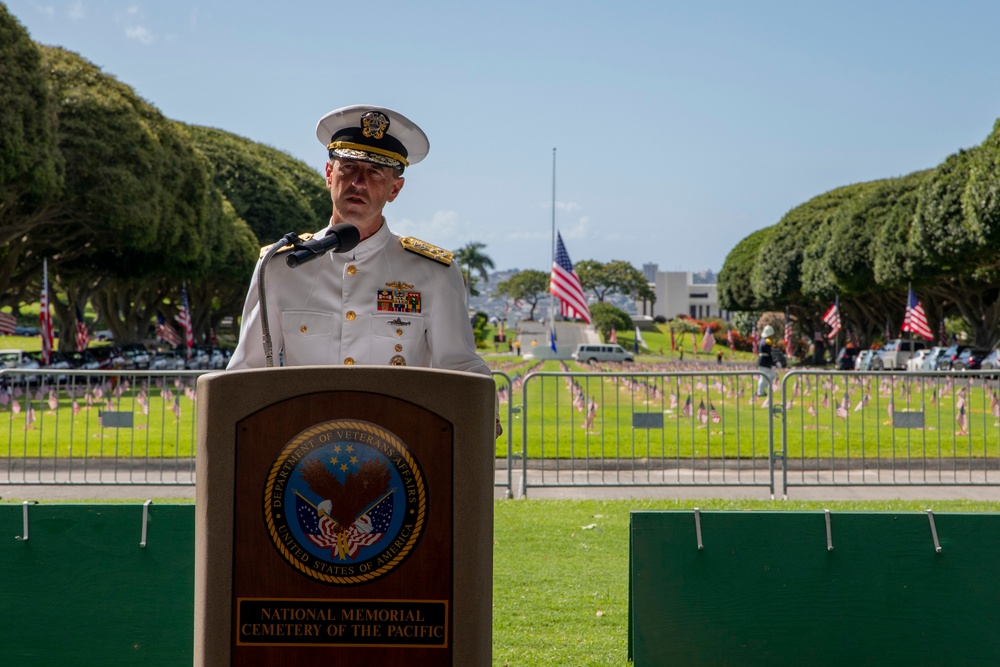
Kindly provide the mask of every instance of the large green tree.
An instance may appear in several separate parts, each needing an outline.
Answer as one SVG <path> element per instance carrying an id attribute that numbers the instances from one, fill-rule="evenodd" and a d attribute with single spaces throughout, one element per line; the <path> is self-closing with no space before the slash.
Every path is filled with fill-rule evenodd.
<path id="1" fill-rule="evenodd" d="M 273 244 L 288 232 L 313 232 L 328 225 L 332 207 L 329 191 L 325 188 L 323 177 L 307 165 L 276 149 L 216 128 L 188 125 L 187 129 L 199 151 L 207 157 L 212 166 L 212 177 L 215 184 L 226 196 L 238 216 L 246 221 L 261 245 Z"/>
<path id="2" fill-rule="evenodd" d="M 484 282 L 488 282 L 488 270 L 494 268 L 494 261 L 482 251 L 487 247 L 484 243 L 472 241 L 455 251 L 454 256 L 462 269 L 463 273 L 470 296 L 478 296 L 479 292 L 476 288 L 476 279 L 473 274 L 478 275 Z"/>
<path id="3" fill-rule="evenodd" d="M 67 223 L 59 214 L 64 209 L 59 200 L 62 184 L 62 161 L 56 145 L 56 118 L 39 51 L 27 32 L 4 5 L 0 3 L 0 285 L 1 305 L 17 306 L 35 277 L 20 265 L 27 258 L 43 255 L 46 236 L 61 236 Z"/>
<path id="4" fill-rule="evenodd" d="M 531 306 L 528 319 L 533 321 L 536 308 L 542 298 L 548 294 L 549 274 L 538 270 L 529 269 L 517 273 L 507 280 L 500 283 L 496 286 L 496 295 L 527 303 Z"/>
<path id="5" fill-rule="evenodd" d="M 124 84 L 74 53 L 54 47 L 41 47 L 52 94 L 57 102 L 59 147 L 67 165 L 64 199 L 71 209 L 67 216 L 79 236 L 54 254 L 53 279 L 66 296 L 66 302 L 54 302 L 64 330 L 72 322 L 74 306 L 90 299 L 101 319 L 120 341 L 142 340 L 148 335 L 149 325 L 166 299 L 179 295 L 181 282 L 195 283 L 211 273 L 215 235 L 233 231 L 231 226 L 220 225 L 224 209 L 211 179 L 211 166 L 194 146 L 184 127 L 166 118 Z"/>
<path id="6" fill-rule="evenodd" d="M 655 292 L 649 287 L 649 283 L 644 274 L 626 261 L 616 260 L 603 264 L 594 260 L 584 260 L 575 264 L 574 269 L 580 279 L 583 290 L 595 293 L 598 303 L 603 303 L 605 298 L 613 294 L 620 294 L 638 300 L 655 301 Z"/>

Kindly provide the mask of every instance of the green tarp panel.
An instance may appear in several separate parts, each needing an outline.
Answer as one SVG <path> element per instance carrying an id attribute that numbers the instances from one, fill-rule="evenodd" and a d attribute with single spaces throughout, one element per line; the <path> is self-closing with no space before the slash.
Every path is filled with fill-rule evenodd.
<path id="1" fill-rule="evenodd" d="M 629 651 L 636 667 L 712 665 L 811 665 L 1000 665 L 1000 578 L 996 575 L 1000 544 L 1000 514 L 838 513 L 829 514 L 829 548 L 825 513 L 763 512 L 699 512 L 681 512 L 636 512 L 631 515 L 629 626 Z"/>
<path id="2" fill-rule="evenodd" d="M 28 540 L 24 540 L 23 505 L 0 505 L 0 665 L 41 667 L 48 666 L 130 665 L 191 667 L 193 653 L 194 505 L 149 505 L 145 547 L 141 546 L 144 507 L 142 503 L 107 505 L 29 505 Z"/>

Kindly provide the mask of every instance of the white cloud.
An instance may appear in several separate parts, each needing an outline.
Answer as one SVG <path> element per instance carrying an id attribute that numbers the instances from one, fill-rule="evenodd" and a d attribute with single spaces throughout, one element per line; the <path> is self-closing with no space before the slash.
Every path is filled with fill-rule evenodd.
<path id="1" fill-rule="evenodd" d="M 155 39 L 148 29 L 142 26 L 136 26 L 134 27 L 128 27 L 125 29 L 126 35 L 129 39 L 137 41 L 145 45 L 151 44 Z"/>
<path id="2" fill-rule="evenodd" d="M 67 13 L 68 17 L 73 20 L 78 20 L 83 19 L 85 15 L 83 3 L 82 1 L 77 1 L 72 4 L 69 9 Z"/>
<path id="3" fill-rule="evenodd" d="M 581 210 L 581 206 L 575 202 L 570 202 L 556 201 L 555 205 L 556 211 L 567 212 L 573 212 Z M 539 209 L 552 210 L 552 200 L 539 204 Z"/>
<path id="4" fill-rule="evenodd" d="M 394 232 L 401 235 L 411 235 L 433 244 L 448 248 L 458 239 L 463 238 L 463 226 L 456 211 L 443 210 L 435 213 L 430 221 L 416 221 L 408 219 L 401 219 L 391 225 Z"/>
<path id="5" fill-rule="evenodd" d="M 574 223 L 570 227 L 560 226 L 559 231 L 564 240 L 569 239 L 586 239 L 591 237 L 590 230 L 590 216 L 582 216 Z"/>
<path id="6" fill-rule="evenodd" d="M 55 10 L 53 6 L 49 5 L 41 5 L 32 3 L 32 7 L 37 11 L 42 14 L 46 16 L 51 17 L 55 15 Z"/>

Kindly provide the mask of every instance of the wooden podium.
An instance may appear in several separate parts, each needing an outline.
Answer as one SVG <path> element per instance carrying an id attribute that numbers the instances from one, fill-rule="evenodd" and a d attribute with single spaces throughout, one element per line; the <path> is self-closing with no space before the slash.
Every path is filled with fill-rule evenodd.
<path id="1" fill-rule="evenodd" d="M 323 367 L 231 371 L 199 377 L 195 575 L 194 664 L 198 666 L 321 664 L 325 666 L 358 665 L 485 666 L 491 664 L 494 421 L 495 386 L 491 378 L 469 373 L 398 367 Z"/>

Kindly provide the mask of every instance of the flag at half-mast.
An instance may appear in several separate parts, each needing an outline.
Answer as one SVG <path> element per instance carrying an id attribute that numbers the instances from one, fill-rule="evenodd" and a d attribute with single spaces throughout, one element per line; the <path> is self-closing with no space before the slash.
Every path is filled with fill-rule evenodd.
<path id="1" fill-rule="evenodd" d="M 560 314 L 567 318 L 579 318 L 590 324 L 592 320 L 580 279 L 574 269 L 564 245 L 560 233 L 557 233 L 557 241 L 556 254 L 553 261 L 550 283 L 550 291 L 560 302 Z"/>
<path id="2" fill-rule="evenodd" d="M 925 312 L 920 302 L 916 297 L 911 287 L 908 294 L 908 299 L 902 329 L 903 332 L 911 332 L 928 340 L 933 340 L 934 336 L 928 324 Z"/>
<path id="3" fill-rule="evenodd" d="M 51 362 L 51 357 L 53 346 L 53 330 L 49 296 L 49 284 L 47 268 L 47 258 L 43 258 L 43 276 L 42 289 L 39 318 L 42 342 L 41 355 L 41 360 L 42 364 L 47 365 Z"/>

